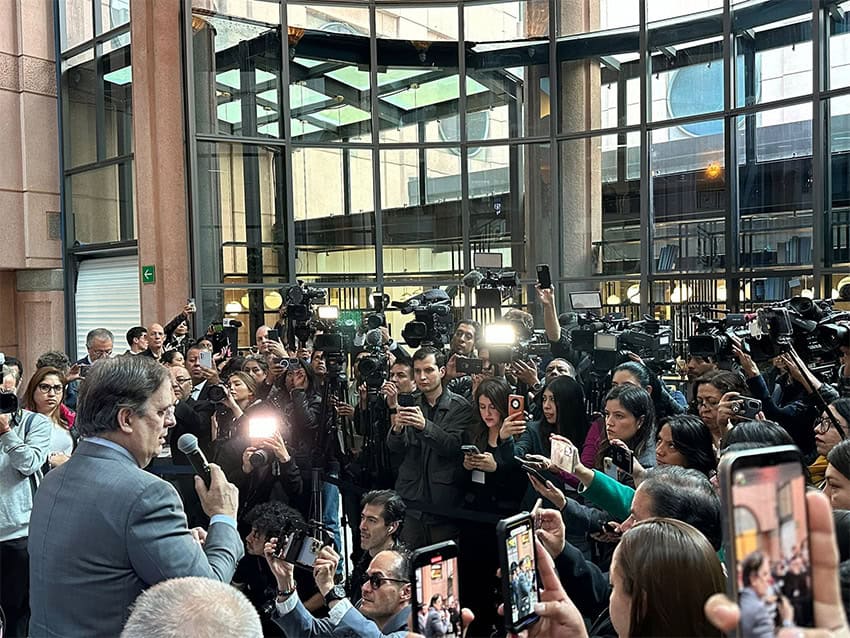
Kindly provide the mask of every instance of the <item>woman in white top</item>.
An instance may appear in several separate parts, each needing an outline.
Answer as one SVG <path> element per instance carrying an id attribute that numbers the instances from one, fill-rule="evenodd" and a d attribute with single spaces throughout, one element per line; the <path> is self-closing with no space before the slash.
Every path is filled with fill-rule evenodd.
<path id="1" fill-rule="evenodd" d="M 23 407 L 31 411 L 47 416 L 53 424 L 48 459 L 43 471 L 47 471 L 62 464 L 67 461 L 76 445 L 77 437 L 74 425 L 76 414 L 62 404 L 66 383 L 65 377 L 61 371 L 52 367 L 43 367 L 36 370 L 27 387 L 23 399 Z"/>

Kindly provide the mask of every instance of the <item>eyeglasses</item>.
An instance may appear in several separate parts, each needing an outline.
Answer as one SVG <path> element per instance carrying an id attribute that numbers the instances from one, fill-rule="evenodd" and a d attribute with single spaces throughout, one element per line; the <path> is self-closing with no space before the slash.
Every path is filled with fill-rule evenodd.
<path id="1" fill-rule="evenodd" d="M 717 408 L 719 404 L 719 400 L 710 399 L 706 400 L 702 399 L 697 399 L 695 403 L 697 407 L 707 407 L 713 409 Z"/>
<path id="2" fill-rule="evenodd" d="M 191 378 L 181 377 L 177 377 L 173 380 L 175 384 L 181 385 L 190 382 L 191 382 Z"/>
<path id="3" fill-rule="evenodd" d="M 51 385 L 47 383 L 39 383 L 37 387 L 42 393 L 47 394 L 51 393 L 51 390 L 55 394 L 60 394 L 63 392 L 64 386 L 60 384 L 55 385 Z"/>
<path id="4" fill-rule="evenodd" d="M 112 349 L 108 349 L 110 350 L 92 350 L 90 351 L 90 355 L 97 355 L 99 359 L 99 357 L 107 357 L 112 355 Z"/>
<path id="5" fill-rule="evenodd" d="M 385 577 L 376 573 L 369 576 L 367 581 L 372 589 L 376 590 L 382 587 L 385 582 L 393 582 L 406 584 L 410 581 L 404 580 L 396 579 Z"/>
<path id="6" fill-rule="evenodd" d="M 824 434 L 829 431 L 833 424 L 833 420 L 830 418 L 822 415 L 814 421 L 814 431 L 819 434 Z M 842 439 L 847 438 L 842 428 L 836 418 L 835 422 L 837 426 L 836 429 Z"/>

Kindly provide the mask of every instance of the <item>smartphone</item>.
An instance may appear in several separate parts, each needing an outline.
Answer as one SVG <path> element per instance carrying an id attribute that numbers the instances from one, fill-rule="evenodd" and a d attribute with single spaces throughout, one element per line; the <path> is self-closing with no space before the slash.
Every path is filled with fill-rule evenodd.
<path id="1" fill-rule="evenodd" d="M 455 362 L 457 373 L 472 374 L 480 374 L 483 370 L 483 361 L 478 358 L 465 357 L 461 356 L 455 356 Z"/>
<path id="2" fill-rule="evenodd" d="M 806 489 L 805 468 L 799 451 L 795 446 L 785 445 L 723 454 L 719 467 L 725 552 L 728 576 L 728 595 L 737 602 L 740 591 L 760 599 L 775 595 L 786 597 L 794 611 L 793 623 L 799 627 L 813 627 L 813 605 L 811 575 L 811 559 L 805 493 Z M 749 635 L 763 605 L 741 605 L 743 613 L 739 635 Z M 774 575 L 783 581 L 783 587 L 773 586 Z"/>
<path id="3" fill-rule="evenodd" d="M 187 298 L 187 306 L 189 307 L 189 311 L 192 312 L 196 312 L 196 305 L 195 298 L 189 297 L 191 298 Z"/>
<path id="4" fill-rule="evenodd" d="M 462 445 L 461 450 L 464 455 L 476 455 L 481 454 L 480 450 L 474 445 Z"/>
<path id="5" fill-rule="evenodd" d="M 413 394 L 399 394 L 397 397 L 397 402 L 399 407 L 413 407 L 417 404 Z"/>
<path id="6" fill-rule="evenodd" d="M 572 473 L 575 471 L 576 461 L 576 449 L 567 442 L 557 439 L 551 439 L 550 443 L 551 447 L 550 457 L 553 464 L 565 472 Z"/>
<path id="7" fill-rule="evenodd" d="M 624 449 L 618 446 L 611 446 L 610 450 L 610 456 L 612 464 L 627 474 L 631 475 L 633 471 L 634 453 L 630 450 Z"/>
<path id="8" fill-rule="evenodd" d="M 505 627 L 507 632 L 513 634 L 518 633 L 537 621 L 538 617 L 533 610 L 539 599 L 536 557 L 534 543 L 533 516 L 526 511 L 517 515 L 500 521 L 497 526 L 498 549 L 500 558 Z"/>
<path id="9" fill-rule="evenodd" d="M 199 362 L 202 367 L 210 369 L 213 367 L 212 354 L 209 350 L 200 350 L 198 354 L 199 354 Z"/>
<path id="10" fill-rule="evenodd" d="M 458 549 L 454 541 L 446 541 L 416 550 L 411 554 L 411 570 L 410 579 L 412 583 L 412 617 L 415 631 L 421 633 L 424 629 L 417 613 L 421 606 L 428 610 L 439 596 L 442 602 L 441 608 L 447 620 L 451 615 L 454 608 L 459 613 L 462 606 L 459 596 Z"/>
<path id="11" fill-rule="evenodd" d="M 515 460 L 519 463 L 521 468 L 528 474 L 532 475 L 545 485 L 548 479 L 538 470 L 530 465 L 528 463 L 525 459 L 521 457 L 515 456 Z"/>
<path id="12" fill-rule="evenodd" d="M 267 332 L 267 340 L 274 341 L 279 341 L 279 331 L 275 329 L 269 329 Z"/>
<path id="13" fill-rule="evenodd" d="M 742 398 L 742 405 L 738 413 L 738 414 L 742 419 L 751 420 L 755 419 L 757 415 L 762 409 L 762 402 L 758 399 L 747 397 Z"/>
<path id="14" fill-rule="evenodd" d="M 88 371 L 88 370 L 90 366 L 86 365 L 80 365 L 79 368 L 79 374 L 80 378 L 86 378 Z"/>
<path id="15" fill-rule="evenodd" d="M 518 415 L 523 415 L 525 406 L 525 399 L 522 395 L 510 394 L 508 398 L 508 416 L 512 418 Z"/>
<path id="16" fill-rule="evenodd" d="M 552 288 L 550 271 L 548 264 L 540 264 L 536 266 L 538 281 L 542 289 L 548 289 Z"/>

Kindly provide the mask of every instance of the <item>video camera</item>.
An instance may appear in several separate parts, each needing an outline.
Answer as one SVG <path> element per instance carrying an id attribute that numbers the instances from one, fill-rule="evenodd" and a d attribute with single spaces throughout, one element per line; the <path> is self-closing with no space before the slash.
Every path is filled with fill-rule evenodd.
<path id="1" fill-rule="evenodd" d="M 377 391 L 389 377 L 389 360 L 383 348 L 383 334 L 377 327 L 368 331 L 365 336 L 364 349 L 370 354 L 358 361 L 358 368 L 360 376 L 369 391 Z"/>
<path id="2" fill-rule="evenodd" d="M 754 316 L 741 313 L 728 313 L 723 319 L 712 319 L 702 315 L 697 315 L 693 317 L 696 333 L 688 338 L 688 355 L 704 358 L 710 358 L 716 361 L 733 359 L 733 352 L 734 338 L 745 340 L 750 334 L 749 324 Z"/>
<path id="3" fill-rule="evenodd" d="M 316 558 L 323 547 L 331 545 L 333 541 L 332 536 L 324 525 L 315 521 L 305 523 L 293 518 L 286 518 L 283 525 L 277 533 L 277 542 L 273 555 L 284 561 L 312 572 Z"/>
<path id="4" fill-rule="evenodd" d="M 483 269 L 483 272 L 476 270 L 472 270 L 463 277 L 462 281 L 465 286 L 476 291 L 476 306 L 480 308 L 490 308 L 497 309 L 501 307 L 502 299 L 513 291 L 519 284 L 519 279 L 516 271 L 507 271 Z"/>
<path id="5" fill-rule="evenodd" d="M 551 348 L 544 331 L 529 331 L 521 322 L 508 320 L 487 325 L 484 329 L 484 343 L 488 349 L 490 361 L 497 364 L 508 363 L 519 361 L 529 361 L 532 356 L 543 357 L 550 353 Z"/>
<path id="6" fill-rule="evenodd" d="M 393 302 L 393 306 L 399 309 L 402 314 L 414 314 L 415 320 L 407 323 L 402 331 L 402 336 L 407 344 L 417 349 L 420 345 L 432 345 L 439 348 L 447 344 L 450 340 L 453 328 L 453 322 L 451 314 L 451 301 L 447 293 L 440 289 L 432 289 L 409 298 L 403 302 Z"/>
<path id="7" fill-rule="evenodd" d="M 287 341 L 290 346 L 295 346 L 295 339 L 302 343 L 306 342 L 312 336 L 313 328 L 311 324 L 313 304 L 324 304 L 326 297 L 326 290 L 307 286 L 303 281 L 298 280 L 297 284 L 289 287 L 284 293 L 285 314 L 286 324 Z"/>

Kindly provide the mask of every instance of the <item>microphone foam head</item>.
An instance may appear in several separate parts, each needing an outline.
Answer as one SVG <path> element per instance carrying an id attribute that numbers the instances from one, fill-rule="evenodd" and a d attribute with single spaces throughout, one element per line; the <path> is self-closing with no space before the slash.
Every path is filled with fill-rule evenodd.
<path id="1" fill-rule="evenodd" d="M 177 444 L 178 449 L 185 454 L 189 454 L 195 452 L 199 449 L 198 440 L 194 434 L 189 433 L 185 433 L 179 437 Z"/>

